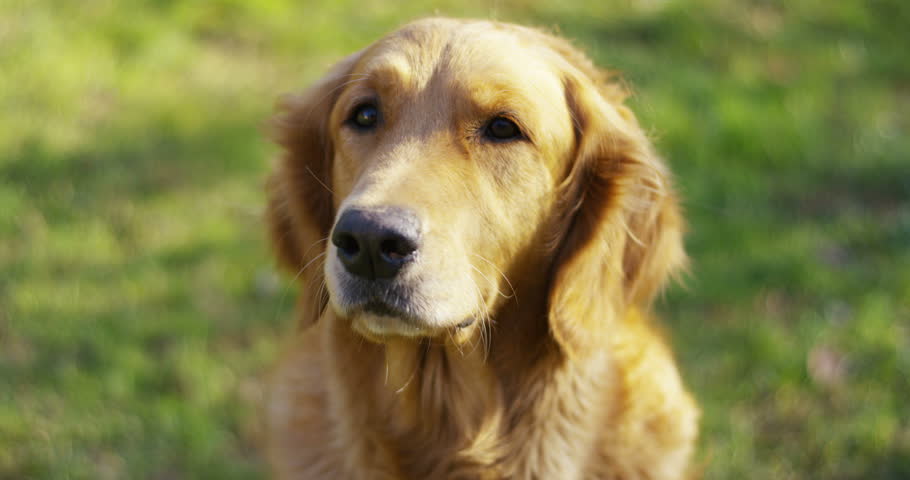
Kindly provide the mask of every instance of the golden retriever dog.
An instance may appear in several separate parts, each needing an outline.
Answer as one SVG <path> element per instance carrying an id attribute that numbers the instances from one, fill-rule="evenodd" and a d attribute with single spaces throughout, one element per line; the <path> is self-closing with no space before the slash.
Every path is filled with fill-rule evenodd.
<path id="1" fill-rule="evenodd" d="M 268 182 L 268 224 L 278 258 L 300 282 L 296 335 L 270 381 L 266 407 L 269 459 L 278 479 L 675 479 L 685 477 L 697 432 L 698 409 L 681 383 L 672 355 L 648 316 L 648 304 L 669 277 L 686 263 L 681 238 L 683 225 L 668 170 L 624 103 L 625 89 L 566 41 L 534 29 L 496 22 L 432 18 L 414 22 L 341 61 L 305 93 L 282 100 L 275 126 L 283 154 Z"/>

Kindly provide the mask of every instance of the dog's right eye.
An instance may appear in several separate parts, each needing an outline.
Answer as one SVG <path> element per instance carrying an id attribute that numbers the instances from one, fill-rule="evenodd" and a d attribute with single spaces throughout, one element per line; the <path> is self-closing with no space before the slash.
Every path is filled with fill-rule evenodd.
<path id="1" fill-rule="evenodd" d="M 504 142 L 522 138 L 522 132 L 515 122 L 503 116 L 499 116 L 490 121 L 490 122 L 485 129 L 484 134 L 487 138 L 497 142 Z"/>
<path id="2" fill-rule="evenodd" d="M 379 112 L 375 105 L 369 103 L 360 105 L 354 109 L 349 119 L 348 123 L 358 129 L 365 130 L 373 129 L 378 122 L 379 116 Z"/>

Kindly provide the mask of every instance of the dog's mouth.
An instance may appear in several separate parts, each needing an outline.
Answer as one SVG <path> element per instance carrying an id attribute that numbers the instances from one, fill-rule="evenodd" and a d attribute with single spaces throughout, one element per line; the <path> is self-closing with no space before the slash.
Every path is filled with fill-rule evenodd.
<path id="1" fill-rule="evenodd" d="M 384 285 L 369 284 L 357 285 L 348 284 L 333 300 L 336 310 L 351 321 L 351 325 L 354 330 L 367 338 L 378 340 L 394 336 L 415 338 L 420 337 L 437 337 L 448 331 L 464 331 L 475 323 L 476 318 L 473 314 L 456 321 L 438 321 L 432 317 L 433 307 L 432 302 L 427 302 L 419 295 L 394 283 Z"/>
<path id="2" fill-rule="evenodd" d="M 378 316 L 399 318 L 403 321 L 417 325 L 425 322 L 421 306 L 425 302 L 421 302 L 418 295 L 411 289 L 399 282 L 393 281 L 361 281 L 357 279 L 349 279 L 339 291 L 335 292 L 344 310 L 352 314 L 366 314 Z"/>
<path id="3" fill-rule="evenodd" d="M 394 317 L 402 318 L 402 320 L 409 321 L 409 315 L 400 309 L 380 300 L 370 300 L 361 308 L 365 312 L 379 316 Z"/>
<path id="4" fill-rule="evenodd" d="M 475 323 L 476 318 L 471 316 L 451 326 L 445 327 L 433 325 L 426 320 L 411 313 L 407 307 L 401 307 L 402 302 L 391 303 L 376 299 L 371 299 L 360 306 L 352 308 L 347 316 L 351 319 L 354 330 L 369 338 L 379 339 L 391 336 L 418 337 L 431 337 L 438 336 L 446 330 L 453 330 L 458 331 L 466 329 Z"/>

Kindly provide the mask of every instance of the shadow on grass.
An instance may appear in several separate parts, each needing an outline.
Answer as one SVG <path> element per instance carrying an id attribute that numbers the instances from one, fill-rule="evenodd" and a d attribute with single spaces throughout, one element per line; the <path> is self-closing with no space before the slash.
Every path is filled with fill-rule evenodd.
<path id="1" fill-rule="evenodd" d="M 94 215 L 133 199 L 154 197 L 180 190 L 200 190 L 216 181 L 235 176 L 244 176 L 257 183 L 266 163 L 266 150 L 260 125 L 248 122 L 249 118 L 223 118 L 206 111 L 207 122 L 202 126 L 188 126 L 167 116 L 145 120 L 132 128 L 116 127 L 100 132 L 82 148 L 68 152 L 54 152 L 38 137 L 25 141 L 17 158 L 0 166 L 0 176 L 23 188 L 51 222 L 66 222 L 87 214 Z"/>

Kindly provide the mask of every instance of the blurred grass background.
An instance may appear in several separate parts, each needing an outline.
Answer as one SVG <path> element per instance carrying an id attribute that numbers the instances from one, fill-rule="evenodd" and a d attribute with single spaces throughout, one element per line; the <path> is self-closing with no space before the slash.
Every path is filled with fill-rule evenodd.
<path id="1" fill-rule="evenodd" d="M 0 1 L 0 479 L 261 479 L 264 469 L 256 450 L 258 375 L 269 366 L 290 323 L 293 288 L 274 272 L 263 234 L 261 183 L 274 149 L 261 132 L 277 94 L 304 87 L 336 60 L 411 18 L 431 14 L 488 17 L 557 29 L 591 54 L 600 65 L 620 69 L 638 93 L 631 103 L 674 168 L 692 226 L 687 245 L 695 264 L 687 288 L 672 289 L 660 305 L 688 382 L 705 410 L 699 457 L 707 479 L 910 479 L 910 25 L 910 4 L 904 0 L 762 0 L 442 1 L 434 2 L 243 0 L 186 1 Z"/>

